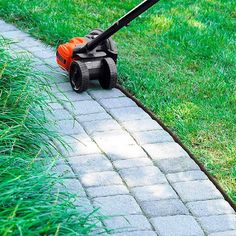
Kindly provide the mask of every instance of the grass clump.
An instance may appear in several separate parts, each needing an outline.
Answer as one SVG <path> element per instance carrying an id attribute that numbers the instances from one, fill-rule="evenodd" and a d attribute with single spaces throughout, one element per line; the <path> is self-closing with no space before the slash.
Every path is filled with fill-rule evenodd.
<path id="1" fill-rule="evenodd" d="M 81 211 L 74 204 L 75 196 L 65 192 L 64 193 L 57 191 L 57 187 L 61 180 L 59 176 L 52 171 L 53 164 L 47 164 L 55 162 L 57 158 L 51 158 L 53 148 L 53 144 L 48 140 L 51 138 L 57 138 L 55 134 L 46 128 L 45 124 L 48 122 L 44 114 L 45 107 L 47 107 L 45 97 L 42 93 L 44 87 L 43 78 L 31 70 L 31 66 L 28 57 L 17 57 L 10 53 L 6 41 L 0 39 L 0 144 L 0 235 L 89 235 L 93 230 L 97 228 L 96 224 L 97 220 L 94 214 Z"/>
<path id="2" fill-rule="evenodd" d="M 196 1 L 164 0 L 138 18 L 126 29 L 121 30 L 114 38 L 118 44 L 120 82 L 148 107 L 158 115 L 180 138 L 183 142 L 218 180 L 230 197 L 236 202 L 236 125 L 236 93 L 236 64 L 235 29 L 236 21 L 235 14 L 236 0 L 204 0 Z M 138 3 L 140 0 L 117 1 L 115 0 L 105 1 L 92 0 L 88 1 L 66 0 L 10 0 L 12 1 L 2 0 L 0 4 L 0 16 L 27 30 L 33 35 L 52 45 L 68 41 L 72 37 L 86 35 L 91 29 L 99 27 L 104 29 Z"/>

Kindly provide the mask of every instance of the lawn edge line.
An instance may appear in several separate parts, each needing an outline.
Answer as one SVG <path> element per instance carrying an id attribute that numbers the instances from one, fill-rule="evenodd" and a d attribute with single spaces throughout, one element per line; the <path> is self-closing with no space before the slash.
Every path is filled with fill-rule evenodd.
<path id="1" fill-rule="evenodd" d="M 136 103 L 136 105 L 142 109 L 154 120 L 166 131 L 171 135 L 175 142 L 179 144 L 188 154 L 193 161 L 198 165 L 201 170 L 202 171 L 206 174 L 209 179 L 221 193 L 226 201 L 227 201 L 234 210 L 236 213 L 236 205 L 221 186 L 217 180 L 217 179 L 212 176 L 206 169 L 204 165 L 197 159 L 195 155 L 191 153 L 191 152 L 175 133 L 169 128 L 165 125 L 157 115 L 144 105 L 129 91 L 120 84 L 119 84 L 115 87 L 118 89 L 122 92 L 128 97 Z"/>

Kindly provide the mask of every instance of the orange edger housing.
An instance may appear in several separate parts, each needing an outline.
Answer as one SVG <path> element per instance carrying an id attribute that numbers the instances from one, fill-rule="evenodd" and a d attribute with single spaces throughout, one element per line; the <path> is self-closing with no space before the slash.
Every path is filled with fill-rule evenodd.
<path id="1" fill-rule="evenodd" d="M 60 45 L 59 46 L 57 50 L 57 55 L 56 59 L 59 66 L 64 70 L 69 71 L 71 64 L 73 61 L 73 52 L 74 48 L 75 48 L 79 45 L 83 46 L 84 45 L 87 43 L 86 38 L 78 37 L 74 37 L 67 43 Z"/>
<path id="2" fill-rule="evenodd" d="M 87 90 L 90 80 L 98 80 L 103 89 L 111 89 L 116 87 L 117 79 L 117 60 L 118 56 L 115 43 L 111 37 L 113 35 L 121 29 L 126 26 L 133 20 L 150 8 L 161 0 L 145 0 L 138 5 L 104 31 L 100 29 L 94 29 L 89 34 L 84 37 L 77 37 L 73 38 L 67 43 L 60 45 L 57 50 L 57 62 L 61 68 L 69 72 L 69 77 L 72 88 L 75 92 L 80 93 Z"/>

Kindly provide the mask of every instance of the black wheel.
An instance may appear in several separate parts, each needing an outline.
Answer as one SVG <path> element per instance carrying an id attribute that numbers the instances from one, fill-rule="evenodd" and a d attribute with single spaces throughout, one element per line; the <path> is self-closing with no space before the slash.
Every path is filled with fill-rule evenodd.
<path id="1" fill-rule="evenodd" d="M 70 82 L 72 87 L 75 92 L 80 93 L 86 90 L 87 90 L 89 82 L 89 72 L 87 67 L 86 64 L 79 61 L 75 61 L 71 63 L 69 74 Z"/>
<path id="2" fill-rule="evenodd" d="M 99 78 L 99 82 L 102 88 L 105 89 L 111 89 L 115 87 L 116 87 L 117 81 L 117 68 L 116 64 L 112 58 L 104 58 L 102 61 L 102 65 L 103 75 Z"/>

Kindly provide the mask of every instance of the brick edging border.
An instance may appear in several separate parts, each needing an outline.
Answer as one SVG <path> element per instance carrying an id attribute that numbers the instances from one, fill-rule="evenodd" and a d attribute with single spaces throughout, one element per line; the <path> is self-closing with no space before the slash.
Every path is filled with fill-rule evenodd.
<path id="1" fill-rule="evenodd" d="M 182 142 L 177 135 L 173 133 L 173 131 L 168 128 L 156 115 L 145 106 L 136 98 L 128 91 L 121 85 L 119 84 L 115 87 L 118 89 L 122 92 L 128 97 L 134 101 L 137 105 L 139 107 L 149 114 L 150 117 L 162 126 L 162 128 L 170 134 L 176 143 L 178 143 L 188 154 L 199 167 L 207 176 L 210 180 L 221 193 L 226 201 L 227 201 L 234 210 L 236 213 L 236 205 L 226 193 L 217 180 L 210 174 L 208 172 L 204 166 L 190 151 Z"/>

